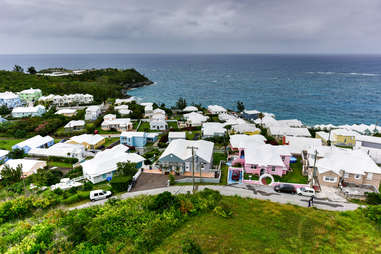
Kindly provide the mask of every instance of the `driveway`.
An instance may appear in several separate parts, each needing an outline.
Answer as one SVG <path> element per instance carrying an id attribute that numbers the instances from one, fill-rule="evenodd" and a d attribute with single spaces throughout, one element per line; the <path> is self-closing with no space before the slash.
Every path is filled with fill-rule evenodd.
<path id="1" fill-rule="evenodd" d="M 290 204 L 307 207 L 309 198 L 295 195 L 274 192 L 271 187 L 266 186 L 237 184 L 237 185 L 226 186 L 210 185 L 199 186 L 199 190 L 207 188 L 219 191 L 223 196 L 233 196 L 237 195 L 241 197 L 246 197 L 260 199 L 285 204 Z M 168 191 L 174 194 L 192 192 L 192 186 L 187 185 L 185 186 L 173 186 L 148 190 L 130 192 L 119 195 L 119 198 L 124 199 L 135 197 L 141 195 L 156 195 L 166 191 Z M 320 199 L 316 198 L 314 206 L 319 209 L 335 211 L 341 211 L 354 210 L 360 207 L 356 204 L 345 202 L 337 202 L 324 199 Z M 91 202 L 70 208 L 70 210 L 84 208 L 96 205 L 103 205 L 108 200 L 99 200 L 101 201 Z"/>

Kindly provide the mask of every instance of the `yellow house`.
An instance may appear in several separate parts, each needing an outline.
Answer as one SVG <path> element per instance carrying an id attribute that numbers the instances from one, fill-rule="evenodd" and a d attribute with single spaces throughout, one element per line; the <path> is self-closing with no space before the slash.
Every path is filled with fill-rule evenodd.
<path id="1" fill-rule="evenodd" d="M 84 146 L 85 146 L 86 149 L 96 149 L 102 146 L 105 142 L 105 138 L 102 136 L 98 134 L 95 135 L 91 134 L 82 134 L 84 135 L 75 136 L 73 137 L 65 143 L 74 144 L 80 144 Z"/>
<path id="2" fill-rule="evenodd" d="M 343 146 L 354 147 L 356 143 L 356 136 L 358 135 L 356 132 L 344 129 L 334 129 L 336 130 L 332 130 L 330 134 L 328 132 L 324 132 L 320 131 L 321 132 L 316 132 L 316 138 L 320 138 L 323 142 L 325 144 L 327 144 L 329 139 L 331 142 L 331 144 L 339 146 Z"/>

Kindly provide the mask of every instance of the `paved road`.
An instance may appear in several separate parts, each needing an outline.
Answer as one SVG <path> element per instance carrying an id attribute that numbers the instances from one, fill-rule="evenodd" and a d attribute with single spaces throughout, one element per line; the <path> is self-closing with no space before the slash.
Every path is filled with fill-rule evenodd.
<path id="1" fill-rule="evenodd" d="M 237 195 L 243 197 L 255 198 L 284 204 L 288 203 L 304 207 L 308 207 L 308 197 L 303 197 L 295 195 L 274 192 L 271 187 L 266 186 L 248 185 L 239 184 L 241 185 L 223 186 L 212 185 L 206 186 L 200 186 L 199 190 L 207 188 L 219 191 L 222 195 L 229 196 L 233 196 Z M 186 185 L 188 186 L 174 186 L 141 191 L 131 192 L 122 194 L 118 197 L 122 199 L 130 198 L 141 195 L 155 195 L 167 191 L 171 192 L 173 194 L 192 192 L 192 186 Z M 335 211 L 344 211 L 357 209 L 359 205 L 347 202 L 336 202 L 323 199 L 315 199 L 315 207 L 319 209 Z M 79 209 L 97 205 L 103 205 L 107 200 L 101 200 L 94 202 L 90 202 L 69 209 Z"/>

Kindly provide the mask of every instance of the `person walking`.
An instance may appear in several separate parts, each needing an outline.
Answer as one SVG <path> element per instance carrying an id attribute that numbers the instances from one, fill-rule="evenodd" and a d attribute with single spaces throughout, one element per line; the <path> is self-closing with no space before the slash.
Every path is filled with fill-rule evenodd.
<path id="1" fill-rule="evenodd" d="M 308 207 L 311 207 L 311 199 L 309 199 L 308 202 Z"/>
<path id="2" fill-rule="evenodd" d="M 314 196 L 311 196 L 310 201 L 309 199 L 310 206 L 309 207 L 313 206 L 314 204 Z"/>

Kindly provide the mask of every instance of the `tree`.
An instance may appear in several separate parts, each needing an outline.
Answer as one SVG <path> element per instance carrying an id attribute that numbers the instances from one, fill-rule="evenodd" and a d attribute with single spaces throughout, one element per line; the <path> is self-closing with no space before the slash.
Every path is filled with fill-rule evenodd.
<path id="1" fill-rule="evenodd" d="M 6 105 L 2 105 L 0 108 L 0 115 L 6 115 L 10 113 L 11 113 L 11 111 Z"/>
<path id="2" fill-rule="evenodd" d="M 16 168 L 16 169 L 11 168 L 10 166 L 6 164 L 1 171 L 2 183 L 4 186 L 8 186 L 19 181 L 20 181 L 22 174 L 22 166 L 20 163 Z"/>
<path id="3" fill-rule="evenodd" d="M 22 149 L 17 148 L 9 152 L 8 157 L 11 159 L 21 159 L 25 157 L 25 153 L 23 149 Z"/>
<path id="4" fill-rule="evenodd" d="M 183 109 L 187 106 L 187 102 L 186 102 L 185 98 L 180 97 L 176 103 L 176 108 L 179 109 Z"/>
<path id="5" fill-rule="evenodd" d="M 262 125 L 262 120 L 264 117 L 264 115 L 261 111 L 258 115 L 258 119 L 259 117 L 261 121 L 261 127 Z"/>
<path id="6" fill-rule="evenodd" d="M 36 69 L 34 69 L 36 68 L 32 66 L 28 68 L 27 71 L 29 74 L 33 75 L 37 73 Z"/>
<path id="7" fill-rule="evenodd" d="M 24 71 L 24 70 L 21 66 L 17 65 L 15 65 L 13 69 L 14 72 L 19 72 L 23 73 Z"/>
<path id="8" fill-rule="evenodd" d="M 244 103 L 241 101 L 237 101 L 237 108 L 239 112 L 243 112 L 245 109 Z"/>
<path id="9" fill-rule="evenodd" d="M 137 171 L 136 163 L 126 162 L 121 162 L 117 163 L 117 170 L 116 175 L 119 176 L 131 176 L 131 177 L 135 175 L 138 170 Z"/>

